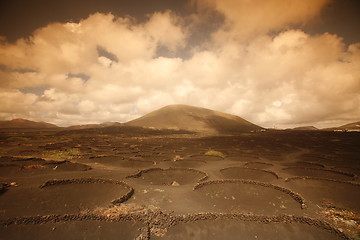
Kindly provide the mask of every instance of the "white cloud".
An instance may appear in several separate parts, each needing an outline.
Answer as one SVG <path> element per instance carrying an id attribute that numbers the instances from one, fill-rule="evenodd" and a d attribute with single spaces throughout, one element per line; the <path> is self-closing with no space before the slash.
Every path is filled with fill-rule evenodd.
<path id="1" fill-rule="evenodd" d="M 176 27 L 182 23 L 182 19 L 174 14 L 170 11 L 167 11 L 163 13 L 155 13 L 150 17 L 149 21 L 145 24 L 145 28 L 149 34 L 155 41 L 159 43 L 160 46 L 164 46 L 168 48 L 168 49 L 172 51 L 176 51 L 180 47 L 185 47 L 185 40 L 186 34 L 183 28 Z"/>
<path id="2" fill-rule="evenodd" d="M 173 52 L 181 52 L 184 47 L 192 48 L 187 39 L 193 29 L 186 25 L 184 20 L 172 12 L 155 13 L 144 23 L 138 23 L 129 17 L 117 18 L 110 14 L 96 13 L 77 23 L 53 23 L 36 31 L 29 39 L 21 39 L 12 44 L 1 41 L 0 52 L 0 83 L 1 117 L 9 119 L 15 116 L 43 120 L 62 125 L 112 121 L 127 121 L 168 104 L 180 103 L 206 107 L 235 114 L 266 127 L 315 123 L 319 124 L 358 121 L 360 116 L 360 44 L 345 46 L 340 37 L 326 33 L 314 36 L 297 29 L 289 29 L 289 24 L 304 23 L 317 14 L 326 1 L 293 1 L 289 2 L 283 0 L 257 1 L 259 7 L 255 7 L 252 1 L 207 1 L 202 2 L 223 12 L 226 21 L 206 42 L 197 44 L 188 58 L 157 56 L 157 50 L 164 47 Z M 20 91 L 29 88 L 47 88 L 41 96 Z M 99 56 L 99 47 L 115 57 Z M 244 16 L 238 16 L 234 13 L 240 9 Z M 260 19 L 256 18 L 261 13 L 267 13 Z M 268 35 L 274 29 L 280 33 Z M 83 79 L 80 74 L 87 75 L 89 79 Z M 300 11 L 294 11 L 296 5 Z"/>
<path id="3" fill-rule="evenodd" d="M 110 59 L 106 57 L 102 56 L 98 57 L 98 59 L 99 63 L 103 65 L 103 66 L 108 68 L 112 65 L 113 61 Z"/>
<path id="4" fill-rule="evenodd" d="M 31 111 L 32 109 L 32 105 L 36 102 L 37 98 L 37 96 L 33 94 L 24 94 L 17 90 L 7 89 L 0 89 L 0 112 L 7 113 L 12 116 L 19 116 L 23 114 L 24 112 Z"/>

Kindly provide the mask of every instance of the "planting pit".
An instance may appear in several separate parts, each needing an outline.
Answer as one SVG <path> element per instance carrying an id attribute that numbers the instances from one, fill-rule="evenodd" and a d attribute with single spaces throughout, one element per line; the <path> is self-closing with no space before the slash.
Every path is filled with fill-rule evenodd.
<path id="1" fill-rule="evenodd" d="M 149 167 L 156 164 L 155 163 L 154 161 L 141 160 L 131 159 L 126 159 L 128 160 L 124 160 L 117 162 L 117 165 L 122 167 L 129 168 L 135 168 L 133 169 L 140 168 L 144 168 Z"/>
<path id="2" fill-rule="evenodd" d="M 140 171 L 133 175 L 127 176 L 127 178 L 136 178 L 142 181 L 151 185 L 183 185 L 187 184 L 194 183 L 207 179 L 207 174 L 201 171 L 195 169 L 189 168 L 170 168 L 166 169 L 158 168 L 150 168 L 146 169 Z"/>
<path id="3" fill-rule="evenodd" d="M 299 157 L 305 161 L 314 162 L 324 163 L 328 161 L 328 159 L 326 158 L 324 154 L 318 153 L 306 153 L 302 155 Z"/>
<path id="4" fill-rule="evenodd" d="M 206 161 L 194 160 L 187 160 L 185 159 L 183 160 L 169 161 L 168 164 L 173 167 L 188 168 L 198 167 L 202 166 L 206 164 Z"/>
<path id="5" fill-rule="evenodd" d="M 266 183 L 249 180 L 229 179 L 227 180 L 219 180 L 206 182 L 198 184 L 194 187 L 195 192 L 196 192 L 203 197 L 198 197 L 209 207 L 208 211 L 219 212 L 236 212 L 262 214 L 283 214 L 287 212 L 296 212 L 306 207 L 304 199 L 299 195 L 287 189 L 274 185 Z"/>
<path id="6" fill-rule="evenodd" d="M 297 222 L 289 223 L 284 220 L 284 222 L 274 222 L 248 221 L 226 220 L 221 219 L 217 220 L 203 220 L 187 223 L 186 224 L 182 223 L 169 228 L 163 237 L 156 236 L 152 236 L 151 239 L 161 239 L 165 240 L 170 239 L 175 240 L 179 239 L 214 240 L 220 239 L 235 240 L 243 240 L 264 239 L 271 240 L 284 239 L 301 240 L 305 239 L 320 240 L 333 240 L 348 239 L 341 234 L 341 233 L 329 231 L 315 225 L 310 225 L 306 223 L 301 223 Z"/>
<path id="7" fill-rule="evenodd" d="M 248 162 L 244 164 L 244 167 L 252 168 L 261 169 L 266 169 L 273 166 L 274 165 L 270 163 L 258 162 Z"/>
<path id="8" fill-rule="evenodd" d="M 290 174 L 294 176 L 303 176 L 316 177 L 333 179 L 342 180 L 351 180 L 355 178 L 355 174 L 340 171 L 324 169 L 319 168 L 303 167 L 289 167 L 283 169 L 285 172 Z"/>
<path id="9" fill-rule="evenodd" d="M 301 161 L 296 161 L 298 162 L 293 162 L 284 164 L 284 165 L 292 167 L 301 167 L 308 168 L 306 167 L 313 168 L 325 168 L 325 166 L 323 164 L 311 162 Z"/>
<path id="10" fill-rule="evenodd" d="M 354 210 L 360 213 L 360 205 L 359 201 L 354 201 L 354 199 L 360 199 L 360 184 L 332 179 L 324 179 L 313 177 L 297 177 L 293 178 L 289 178 L 287 181 L 291 184 L 291 188 L 301 194 L 307 199 L 311 199 L 312 202 L 320 206 L 324 201 L 333 203 L 333 205 L 341 209 L 345 209 Z"/>
<path id="11" fill-rule="evenodd" d="M 358 166 L 356 167 L 337 167 L 331 168 L 334 170 L 344 172 L 351 173 L 355 175 L 359 178 L 360 174 L 360 167 Z"/>
<path id="12" fill-rule="evenodd" d="M 103 239 L 115 240 L 124 239 L 122 240 L 134 239 L 140 235 L 141 235 L 141 228 L 143 224 L 133 221 L 118 221 L 114 222 L 110 221 L 104 221 L 90 220 L 80 216 L 72 217 L 74 216 L 69 216 L 69 218 L 74 218 L 75 220 L 70 221 L 61 217 L 56 217 L 50 222 L 45 221 L 41 222 L 42 217 L 38 219 L 41 221 L 35 221 L 24 224 L 14 224 L 7 226 L 0 226 L 0 239 L 12 240 L 33 239 L 39 240 L 58 239 L 60 240 L 65 239 L 73 240 L 82 239 L 92 240 Z"/>
<path id="13" fill-rule="evenodd" d="M 134 190 L 129 186 L 123 182 L 114 180 L 86 178 L 84 179 L 54 180 L 46 182 L 38 188 L 28 188 L 19 186 L 10 190 L 1 196 L 0 209 L 14 209 L 10 211 L 3 212 L 3 217 L 31 216 L 34 215 L 76 213 L 98 207 L 105 207 L 111 204 L 118 204 L 125 201 L 131 197 Z"/>
<path id="14" fill-rule="evenodd" d="M 260 169 L 249 168 L 237 167 L 228 167 L 230 168 L 225 168 L 220 170 L 220 171 L 225 178 L 230 179 L 248 179 L 252 180 L 269 182 L 270 181 L 277 180 L 278 178 L 277 174 L 273 172 Z"/>
<path id="15" fill-rule="evenodd" d="M 87 165 L 81 163 L 77 163 L 66 160 L 59 161 L 51 160 L 45 160 L 41 158 L 23 158 L 5 157 L 0 158 L 0 176 L 7 176 L 15 174 L 20 174 L 26 173 L 24 174 L 52 173 L 53 170 L 60 171 L 84 171 L 91 170 L 91 167 Z"/>
<path id="16" fill-rule="evenodd" d="M 102 164 L 110 166 L 118 167 L 133 168 L 144 168 L 149 167 L 155 164 L 155 161 L 145 160 L 141 158 L 128 157 L 126 158 L 122 157 L 110 156 L 105 156 L 103 157 L 95 157 L 91 158 L 91 161 Z"/>

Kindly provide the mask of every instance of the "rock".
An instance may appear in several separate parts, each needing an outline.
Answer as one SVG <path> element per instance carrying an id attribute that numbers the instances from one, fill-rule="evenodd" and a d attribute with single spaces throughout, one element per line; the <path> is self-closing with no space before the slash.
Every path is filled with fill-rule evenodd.
<path id="1" fill-rule="evenodd" d="M 343 222 L 347 225 L 355 227 L 357 225 L 356 221 L 352 220 L 346 220 Z"/>
<path id="2" fill-rule="evenodd" d="M 180 184 L 178 182 L 174 181 L 171 183 L 171 186 L 180 186 Z"/>
<path id="3" fill-rule="evenodd" d="M 155 189 L 152 191 L 159 192 L 164 192 L 164 190 L 162 189 Z"/>

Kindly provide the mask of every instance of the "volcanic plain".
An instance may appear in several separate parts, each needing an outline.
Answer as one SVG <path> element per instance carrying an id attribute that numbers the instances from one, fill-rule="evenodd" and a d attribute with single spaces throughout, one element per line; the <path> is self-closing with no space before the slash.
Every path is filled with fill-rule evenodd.
<path id="1" fill-rule="evenodd" d="M 202 133 L 172 128 L 164 130 L 137 127 L 133 124 L 85 129 L 3 129 L 0 134 L 0 239 L 185 239 L 360 239 L 360 182 L 358 176 L 360 172 L 360 133 L 355 132 L 266 130 L 246 123 L 247 129 L 230 135 L 231 129 L 222 127 L 228 132 L 210 132 Z M 210 121 L 212 125 L 221 123 L 221 118 Z M 235 119 L 227 118 L 226 125 Z M 231 127 L 238 127 L 233 121 Z"/>

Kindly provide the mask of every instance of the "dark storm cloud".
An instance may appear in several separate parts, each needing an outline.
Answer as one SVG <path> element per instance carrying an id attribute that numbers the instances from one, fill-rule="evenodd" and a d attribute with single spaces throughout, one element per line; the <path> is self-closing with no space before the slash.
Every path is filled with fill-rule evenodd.
<path id="1" fill-rule="evenodd" d="M 29 36 L 37 28 L 46 26 L 49 22 L 77 22 L 82 19 L 95 12 L 110 13 L 120 16 L 130 15 L 140 22 L 146 20 L 146 15 L 155 12 L 170 9 L 180 13 L 187 14 L 192 11 L 186 1 L 182 0 L 106 0 L 63 0 L 59 1 L 37 0 L 2 0 L 0 3 L 0 36 L 6 36 L 9 41 L 14 41 L 19 38 Z"/>

